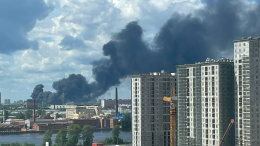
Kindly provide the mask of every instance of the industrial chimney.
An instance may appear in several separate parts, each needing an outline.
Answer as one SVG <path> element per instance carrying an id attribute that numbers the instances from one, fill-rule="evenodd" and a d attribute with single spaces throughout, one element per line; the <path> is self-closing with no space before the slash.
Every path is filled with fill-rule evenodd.
<path id="1" fill-rule="evenodd" d="M 118 96 L 117 87 L 115 93 L 116 94 L 115 101 L 115 112 L 117 118 L 118 112 Z"/>
<path id="2" fill-rule="evenodd" d="M 37 122 L 34 120 L 36 119 L 35 114 L 36 105 L 35 104 L 35 98 L 33 101 L 33 123 Z"/>

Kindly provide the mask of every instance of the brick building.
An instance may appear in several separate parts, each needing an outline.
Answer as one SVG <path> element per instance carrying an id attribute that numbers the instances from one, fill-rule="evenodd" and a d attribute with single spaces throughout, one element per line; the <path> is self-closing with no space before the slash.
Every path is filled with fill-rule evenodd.
<path id="1" fill-rule="evenodd" d="M 39 124 L 35 123 L 33 125 L 33 129 L 37 131 L 53 130 L 58 130 L 64 128 L 68 127 L 67 126 L 66 124 L 60 123 L 37 123 Z"/>
<path id="2" fill-rule="evenodd" d="M 2 124 L 0 124 L 0 130 L 1 132 L 6 131 L 21 131 L 21 127 L 18 125 Z"/>
<path id="3" fill-rule="evenodd" d="M 110 128 L 112 128 L 116 125 L 118 125 L 118 119 L 110 119 Z"/>
<path id="4" fill-rule="evenodd" d="M 93 127 L 100 128 L 101 124 L 100 123 L 100 119 L 71 119 L 67 121 L 69 122 L 68 123 L 74 124 L 78 124 L 82 127 L 85 125 L 89 125 Z"/>

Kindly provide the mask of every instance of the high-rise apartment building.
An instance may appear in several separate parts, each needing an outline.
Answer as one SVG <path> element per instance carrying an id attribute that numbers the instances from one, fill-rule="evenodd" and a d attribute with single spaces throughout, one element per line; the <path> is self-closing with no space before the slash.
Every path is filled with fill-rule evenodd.
<path id="1" fill-rule="evenodd" d="M 235 117 L 234 112 L 235 108 L 234 107 L 234 64 L 232 60 L 222 58 L 221 60 L 217 61 L 207 58 L 206 62 L 195 63 L 197 64 L 191 64 L 181 65 L 177 66 L 176 81 L 177 79 L 178 115 L 178 124 L 177 141 L 179 146 L 218 146 L 231 120 Z M 235 132 L 233 127 L 226 138 L 225 143 L 221 146 L 233 146 L 235 143 Z"/>
<path id="2" fill-rule="evenodd" d="M 170 146 L 170 119 L 169 115 L 170 109 L 170 103 L 163 101 L 163 96 L 170 96 L 170 92 L 175 83 L 175 73 L 167 74 L 163 72 L 156 72 L 148 74 L 134 75 L 132 77 L 132 137 L 132 146 Z"/>
<path id="3" fill-rule="evenodd" d="M 4 102 L 4 104 L 10 104 L 10 99 L 5 99 Z"/>
<path id="4" fill-rule="evenodd" d="M 236 145 L 241 146 L 258 146 L 260 143 L 260 111 L 259 113 L 260 105 L 260 46 L 260 38 L 254 38 L 250 37 L 246 39 L 244 38 L 240 40 L 234 41 L 234 58 L 235 64 L 234 62 L 235 68 L 235 105 L 236 109 L 235 111 L 236 117 L 235 121 L 236 125 Z"/>

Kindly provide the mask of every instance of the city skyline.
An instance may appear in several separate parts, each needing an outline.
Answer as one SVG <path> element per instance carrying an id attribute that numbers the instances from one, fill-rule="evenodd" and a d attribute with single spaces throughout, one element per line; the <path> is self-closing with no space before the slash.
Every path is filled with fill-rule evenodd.
<path id="1" fill-rule="evenodd" d="M 70 74 L 80 74 L 85 77 L 89 83 L 98 82 L 99 93 L 93 97 L 109 98 L 113 97 L 114 86 L 118 86 L 122 93 L 130 93 L 129 86 L 131 74 L 165 70 L 168 72 L 174 71 L 174 66 L 189 63 L 198 62 L 207 57 L 218 59 L 223 55 L 232 59 L 233 54 L 231 41 L 245 37 L 259 35 L 253 30 L 258 30 L 259 26 L 253 24 L 249 18 L 255 18 L 256 22 L 259 21 L 258 11 L 259 3 L 251 0 L 231 1 L 220 0 L 215 2 L 195 0 L 189 1 L 184 0 L 178 1 L 145 1 L 141 0 L 137 1 L 91 1 L 85 0 L 77 2 L 71 0 L 64 2 L 59 0 L 51 1 L 44 0 L 36 1 L 27 0 L 27 2 L 23 3 L 13 1 L 1 2 L 1 6 L 2 14 L 0 19 L 4 20 L 2 25 L 1 32 L 0 60 L 1 68 L 0 90 L 2 93 L 2 99 L 25 100 L 29 98 L 35 86 L 39 84 L 44 84 L 44 91 L 58 92 L 59 88 L 53 89 L 51 84 L 64 78 L 68 78 Z M 232 9 L 235 7 L 243 7 L 245 6 L 250 10 L 240 9 Z M 86 92 L 81 97 L 89 96 L 89 92 Z M 20 5 L 19 9 L 14 8 L 13 5 Z M 123 98 L 130 98 L 130 95 L 126 94 Z M 14 15 L 19 11 L 19 15 Z M 243 30 L 247 26 L 247 31 Z M 207 21 L 209 18 L 211 22 Z M 122 82 L 126 84 L 119 84 Z"/>

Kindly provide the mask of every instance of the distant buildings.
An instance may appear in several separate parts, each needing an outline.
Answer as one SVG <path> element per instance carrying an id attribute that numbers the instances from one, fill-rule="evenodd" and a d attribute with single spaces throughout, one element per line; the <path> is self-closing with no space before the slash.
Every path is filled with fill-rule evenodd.
<path id="1" fill-rule="evenodd" d="M 103 128 L 112 128 L 116 125 L 118 124 L 118 119 L 113 119 L 101 118 L 100 121 L 100 127 Z"/>
<path id="2" fill-rule="evenodd" d="M 23 104 L 23 100 L 17 100 L 19 101 L 14 101 L 14 104 Z"/>
<path id="3" fill-rule="evenodd" d="M 33 100 L 28 100 L 23 103 L 23 107 L 27 109 L 33 109 Z M 38 107 L 38 103 L 35 103 L 36 109 Z"/>
<path id="4" fill-rule="evenodd" d="M 71 119 L 86 119 L 91 117 L 95 115 L 99 116 L 101 113 L 101 106 L 85 106 L 81 105 L 83 106 L 71 105 L 67 105 L 65 106 L 66 110 L 66 118 Z"/>
<path id="5" fill-rule="evenodd" d="M 52 105 L 48 108 L 53 109 L 64 109 L 66 105 Z"/>
<path id="6" fill-rule="evenodd" d="M 102 108 L 115 108 L 115 99 L 103 99 L 102 98 L 101 103 Z M 119 99 L 118 102 L 119 105 L 123 105 L 128 106 L 126 105 L 131 106 L 132 104 L 132 103 L 131 99 Z"/>
<path id="7" fill-rule="evenodd" d="M 178 140 L 178 145 L 182 146 L 194 146 L 192 145 L 206 146 L 210 145 L 211 146 L 219 145 L 220 141 L 223 136 L 226 129 L 229 124 L 231 119 L 235 118 L 234 111 L 234 64 L 232 60 L 222 58 L 221 60 L 217 61 L 208 58 L 205 62 L 193 64 L 181 65 L 177 66 L 177 74 L 176 72 L 177 79 L 178 113 L 178 132 L 177 136 Z M 234 128 L 232 128 L 227 136 L 227 137 L 223 146 L 230 146 L 235 144 L 234 136 Z"/>
<path id="8" fill-rule="evenodd" d="M 1 104 L 1 91 L 0 93 L 0 106 Z"/>
<path id="9" fill-rule="evenodd" d="M 244 38 L 240 40 L 234 41 L 234 49 L 235 71 L 235 86 L 236 86 L 235 90 L 236 94 L 235 95 L 236 117 L 235 121 L 236 125 L 236 146 L 255 146 L 260 144 L 260 118 L 259 114 L 260 100 L 260 38 L 253 38 L 249 37 L 248 39 L 244 39 Z"/>
<path id="10" fill-rule="evenodd" d="M 170 103 L 163 101 L 163 96 L 170 96 L 171 89 L 175 84 L 175 73 L 167 74 L 163 72 L 156 72 L 148 74 L 134 75 L 132 77 L 132 86 L 131 84 L 132 96 L 132 146 L 166 146 L 170 145 L 170 120 L 169 116 L 170 108 Z"/>
<path id="11" fill-rule="evenodd" d="M 37 131 L 41 131 L 52 130 L 58 130 L 64 128 L 68 127 L 67 126 L 66 124 L 62 123 L 34 123 L 33 125 L 33 129 Z"/>
<path id="12" fill-rule="evenodd" d="M 4 102 L 4 104 L 9 105 L 11 103 L 10 100 L 11 99 L 5 99 Z"/>

